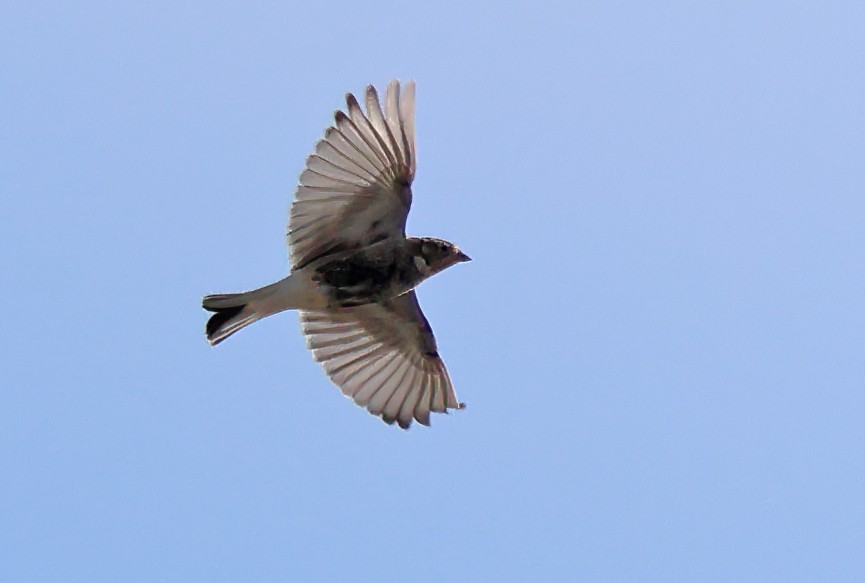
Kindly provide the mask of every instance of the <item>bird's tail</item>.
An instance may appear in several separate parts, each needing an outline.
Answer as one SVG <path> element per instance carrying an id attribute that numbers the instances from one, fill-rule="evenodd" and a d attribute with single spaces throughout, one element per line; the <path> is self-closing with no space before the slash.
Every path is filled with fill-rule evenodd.
<path id="1" fill-rule="evenodd" d="M 207 339 L 212 346 L 217 344 L 243 328 L 263 318 L 280 312 L 293 307 L 287 300 L 286 294 L 280 292 L 285 290 L 286 279 L 282 281 L 253 291 L 233 294 L 217 294 L 205 296 L 203 300 L 203 308 L 214 313 L 206 324 L 206 331 Z"/>

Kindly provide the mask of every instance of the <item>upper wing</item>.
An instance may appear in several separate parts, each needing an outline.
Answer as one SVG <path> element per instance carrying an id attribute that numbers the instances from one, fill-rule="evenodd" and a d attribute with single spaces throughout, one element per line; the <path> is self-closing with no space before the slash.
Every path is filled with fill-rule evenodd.
<path id="1" fill-rule="evenodd" d="M 428 426 L 431 411 L 440 412 L 464 407 L 458 401 L 444 364 L 438 354 L 433 333 L 420 308 L 414 290 L 393 299 L 388 305 L 371 304 L 331 311 L 300 311 L 302 328 L 315 360 L 321 363 L 331 380 L 350 398 L 389 424 L 396 422 L 405 430 L 413 419 Z"/>
<path id="2" fill-rule="evenodd" d="M 383 113 L 375 87 L 368 86 L 366 92 L 366 116 L 352 93 L 346 96 L 348 114 L 336 111 L 334 126 L 329 127 L 306 162 L 306 167 L 301 175 L 290 214 L 288 238 L 292 267 L 298 268 L 334 249 L 356 248 L 389 237 L 405 237 L 404 228 L 412 197 L 410 186 L 415 174 L 414 109 L 415 85 L 410 80 L 401 92 L 399 82 L 394 80 L 388 85 Z"/>

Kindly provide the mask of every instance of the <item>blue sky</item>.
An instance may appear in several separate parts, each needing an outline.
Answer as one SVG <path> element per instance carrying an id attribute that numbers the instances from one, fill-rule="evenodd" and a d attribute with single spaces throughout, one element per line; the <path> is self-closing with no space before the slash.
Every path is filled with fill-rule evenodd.
<path id="1" fill-rule="evenodd" d="M 865 119 L 865 14 L 860 3 L 746 2 L 702 3 L 411 3 L 373 1 L 361 3 L 11 3 L 0 23 L 0 261 L 3 265 L 0 390 L 0 581 L 860 581 L 865 579 Z M 286 274 L 285 225 L 297 175 L 346 93 L 396 78 L 417 80 L 418 174 L 408 232 L 451 239 L 475 259 L 424 282 L 418 292 L 465 409 L 406 432 L 385 425 L 344 399 L 312 360 L 291 312 L 261 322 L 213 349 L 204 341 L 201 295 L 263 286 Z"/>

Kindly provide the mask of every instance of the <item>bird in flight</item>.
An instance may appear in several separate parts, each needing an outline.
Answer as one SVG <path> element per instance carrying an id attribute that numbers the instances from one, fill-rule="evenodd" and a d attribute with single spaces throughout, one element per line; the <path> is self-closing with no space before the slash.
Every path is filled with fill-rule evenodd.
<path id="1" fill-rule="evenodd" d="M 271 285 L 246 293 L 208 295 L 203 298 L 203 308 L 213 313 L 206 325 L 207 340 L 214 345 L 257 320 L 287 310 L 298 309 L 302 330 L 315 359 L 346 396 L 386 422 L 407 429 L 414 420 L 429 426 L 430 413 L 463 408 L 456 396 L 430 326 L 419 305 L 414 288 L 430 276 L 470 258 L 450 242 L 430 237 L 406 237 L 405 226 L 412 199 L 411 185 L 417 168 L 414 135 L 415 84 L 411 80 L 402 87 L 394 80 L 387 87 L 382 109 L 376 89 L 368 85 L 365 95 L 366 114 L 352 93 L 346 96 L 347 112 L 336 111 L 333 125 L 326 130 L 300 176 L 287 227 L 291 269 L 289 276 Z"/>

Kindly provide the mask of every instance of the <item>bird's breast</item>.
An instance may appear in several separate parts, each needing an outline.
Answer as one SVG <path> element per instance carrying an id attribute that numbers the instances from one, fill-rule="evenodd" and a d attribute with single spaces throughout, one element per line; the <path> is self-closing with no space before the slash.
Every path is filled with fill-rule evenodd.
<path id="1" fill-rule="evenodd" d="M 392 253 L 377 255 L 358 253 L 323 262 L 317 266 L 313 278 L 328 298 L 333 307 L 346 307 L 384 301 L 405 292 L 414 287 L 415 266 L 410 261 L 404 261 L 399 254 Z"/>

